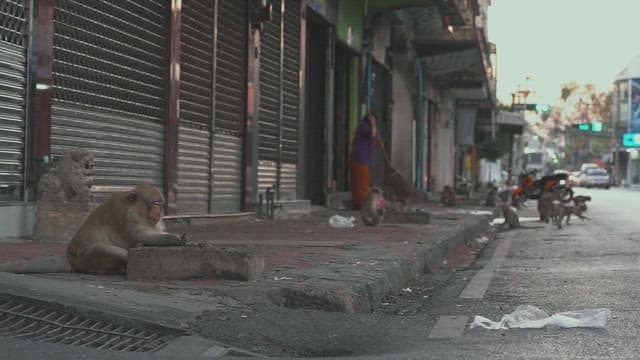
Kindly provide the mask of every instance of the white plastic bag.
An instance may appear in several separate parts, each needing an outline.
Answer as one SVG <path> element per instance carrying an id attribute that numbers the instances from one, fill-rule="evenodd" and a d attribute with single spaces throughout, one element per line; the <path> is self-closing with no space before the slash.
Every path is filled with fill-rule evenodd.
<path id="1" fill-rule="evenodd" d="M 332 227 L 337 228 L 350 228 L 354 227 L 354 223 L 355 219 L 353 216 L 347 217 L 349 218 L 338 215 L 334 215 L 329 219 L 329 223 Z"/>
<path id="2" fill-rule="evenodd" d="M 548 325 L 555 325 L 563 328 L 586 327 L 596 327 L 601 328 L 605 326 L 607 321 L 611 315 L 611 311 L 605 308 L 578 310 L 580 311 L 570 311 L 558 313 L 550 316 L 545 312 L 534 306 L 530 305 L 521 305 L 513 312 L 509 314 L 503 315 L 500 321 L 496 322 L 481 316 L 475 316 L 474 320 L 470 325 L 470 329 L 477 327 L 492 330 L 498 330 L 516 328 L 542 328 Z"/>

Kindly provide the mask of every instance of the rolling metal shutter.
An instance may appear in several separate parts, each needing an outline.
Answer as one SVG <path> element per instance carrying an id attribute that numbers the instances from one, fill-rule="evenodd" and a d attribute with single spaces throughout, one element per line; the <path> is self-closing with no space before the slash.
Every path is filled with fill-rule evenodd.
<path id="1" fill-rule="evenodd" d="M 181 73 L 180 96 L 180 117 L 178 159 L 178 188 L 177 207 L 179 213 L 209 213 L 209 208 L 211 181 L 211 146 L 213 65 L 214 43 L 214 0 L 185 0 L 182 7 L 181 30 Z"/>
<path id="2" fill-rule="evenodd" d="M 23 191 L 24 147 L 25 88 L 26 70 L 26 51 L 27 13 L 24 0 L 3 0 L 0 4 L 0 200 L 21 200 Z"/>
<path id="3" fill-rule="evenodd" d="M 259 162 L 258 175 L 258 191 L 262 192 L 269 187 L 275 187 L 280 199 L 294 199 L 297 195 L 297 172 L 298 156 L 299 116 L 300 24 L 300 0 L 274 1 L 273 19 L 265 23 L 261 39 L 260 80 L 259 134 L 258 157 Z"/>
<path id="4" fill-rule="evenodd" d="M 283 68 L 284 72 L 282 85 L 283 89 L 282 106 L 282 146 L 281 181 L 281 198 L 288 199 L 297 199 L 297 185 L 299 142 L 299 122 L 300 116 L 299 112 L 300 96 L 300 23 L 301 19 L 300 8 L 300 0 L 286 0 L 284 20 L 284 45 Z M 315 166 L 324 166 L 322 163 Z"/>
<path id="5" fill-rule="evenodd" d="M 201 213 L 207 212 L 218 213 L 237 212 L 241 210 L 243 185 L 242 176 L 243 152 L 246 105 L 247 42 L 248 38 L 247 0 L 192 0 L 183 2 L 182 27 L 182 51 L 181 118 L 179 148 L 179 178 L 178 207 L 180 212 Z"/>
<path id="6" fill-rule="evenodd" d="M 100 0 L 56 0 L 54 12 L 54 62 L 53 66 L 54 94 L 52 114 L 52 154 L 58 155 L 73 147 L 85 147 L 96 154 L 96 175 L 94 181 L 96 192 L 109 192 L 128 189 L 136 184 L 151 183 L 162 189 L 164 170 L 164 155 L 169 14 L 168 2 L 163 0 L 124 0 L 116 2 Z"/>
<path id="7" fill-rule="evenodd" d="M 236 212 L 241 210 L 242 204 L 243 182 L 243 157 L 246 111 L 247 75 L 248 19 L 248 0 L 217 0 L 217 30 L 215 64 L 215 74 L 214 109 L 213 170 L 212 212 Z"/>

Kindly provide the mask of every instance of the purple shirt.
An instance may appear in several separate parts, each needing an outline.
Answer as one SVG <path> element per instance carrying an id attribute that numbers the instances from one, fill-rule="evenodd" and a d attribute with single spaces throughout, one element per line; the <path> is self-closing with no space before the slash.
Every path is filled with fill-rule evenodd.
<path id="1" fill-rule="evenodd" d="M 353 141 L 353 148 L 351 156 L 352 161 L 368 165 L 370 161 L 373 147 L 373 143 L 372 128 L 368 120 L 366 121 L 360 121 L 355 134 Z"/>

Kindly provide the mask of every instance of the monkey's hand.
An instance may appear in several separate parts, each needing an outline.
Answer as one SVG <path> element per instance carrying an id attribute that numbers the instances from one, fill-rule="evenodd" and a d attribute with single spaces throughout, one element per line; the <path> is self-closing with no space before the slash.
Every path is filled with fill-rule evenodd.
<path id="1" fill-rule="evenodd" d="M 191 239 L 189 235 L 185 233 L 181 234 L 179 236 L 182 243 L 178 245 L 183 245 L 190 241 Z"/>
<path id="2" fill-rule="evenodd" d="M 147 231 L 138 233 L 135 240 L 140 243 L 146 246 L 179 246 L 184 245 L 188 241 L 188 237 L 184 234 L 180 235 L 171 233 L 154 231 Z"/>

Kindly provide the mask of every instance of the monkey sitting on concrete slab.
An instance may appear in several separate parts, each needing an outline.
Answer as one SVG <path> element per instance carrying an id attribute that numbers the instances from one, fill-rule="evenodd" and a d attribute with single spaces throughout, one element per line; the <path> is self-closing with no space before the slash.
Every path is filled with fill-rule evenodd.
<path id="1" fill-rule="evenodd" d="M 360 213 L 362 220 L 365 225 L 372 226 L 377 226 L 383 220 L 385 211 L 385 200 L 383 191 L 379 187 L 373 186 L 370 190 L 366 196 L 360 209 Z"/>
<path id="2" fill-rule="evenodd" d="M 67 257 L 74 271 L 98 274 L 125 274 L 128 253 L 128 249 L 138 246 L 169 246 L 184 245 L 187 240 L 185 235 L 179 235 L 165 232 L 162 220 L 164 201 L 163 194 L 151 185 L 140 185 L 131 191 L 115 193 L 94 210 L 88 217 L 72 239 L 67 250 Z"/>
<path id="3" fill-rule="evenodd" d="M 188 236 L 165 232 L 162 220 L 163 210 L 165 200 L 161 192 L 151 185 L 140 185 L 129 191 L 114 193 L 90 213 L 70 242 L 67 248 L 66 259 L 54 259 L 50 258 L 19 261 L 12 263 L 0 264 L 0 271 L 25 273 L 42 272 L 67 272 L 71 271 L 96 274 L 125 274 L 129 249 L 138 246 L 172 246 L 185 245 Z"/>

